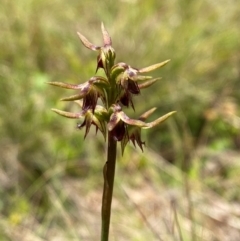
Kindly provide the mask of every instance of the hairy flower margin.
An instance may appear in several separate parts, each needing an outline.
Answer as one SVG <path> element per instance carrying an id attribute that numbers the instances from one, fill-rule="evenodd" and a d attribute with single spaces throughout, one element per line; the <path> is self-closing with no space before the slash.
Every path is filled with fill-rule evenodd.
<path id="1" fill-rule="evenodd" d="M 98 51 L 96 73 L 100 67 L 104 70 L 106 77 L 98 76 L 93 76 L 83 84 L 71 84 L 59 82 L 48 82 L 48 84 L 68 89 L 77 90 L 77 94 L 61 99 L 63 101 L 74 101 L 79 104 L 81 110 L 77 113 L 67 112 L 55 109 L 51 110 L 62 116 L 75 119 L 83 119 L 82 123 L 77 126 L 79 129 L 86 128 L 84 138 L 86 137 L 92 124 L 96 127 L 96 133 L 99 129 L 105 139 L 108 131 L 115 141 L 121 141 L 122 154 L 129 140 L 135 145 L 137 144 L 143 152 L 143 145 L 146 143 L 141 140 L 141 130 L 151 128 L 161 123 L 176 112 L 174 111 L 168 113 L 152 122 L 144 122 L 157 108 L 153 108 L 143 114 L 137 119 L 132 119 L 127 116 L 122 109 L 123 106 L 127 107 L 131 106 L 135 110 L 133 102 L 133 95 L 139 95 L 142 89 L 147 88 L 154 84 L 160 78 L 153 78 L 149 76 L 140 75 L 155 70 L 162 67 L 167 64 L 169 60 L 140 69 L 134 68 L 127 64 L 122 62 L 115 64 L 115 51 L 112 46 L 112 40 L 102 22 L 101 28 L 103 37 L 103 46 L 98 46 L 93 44 L 84 36 L 78 32 L 78 36 L 85 47 L 94 51 Z M 98 100 L 100 99 L 102 105 L 98 105 Z"/>

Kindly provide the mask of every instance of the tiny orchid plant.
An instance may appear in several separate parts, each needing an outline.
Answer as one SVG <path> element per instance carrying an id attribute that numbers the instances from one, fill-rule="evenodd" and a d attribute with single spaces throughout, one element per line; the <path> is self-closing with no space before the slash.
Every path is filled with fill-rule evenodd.
<path id="1" fill-rule="evenodd" d="M 47 82 L 51 85 L 73 90 L 77 90 L 77 94 L 61 99 L 64 101 L 74 101 L 81 107 L 78 113 L 67 112 L 56 109 L 51 110 L 62 116 L 75 119 L 83 119 L 82 123 L 76 126 L 80 129 L 86 128 L 84 138 L 88 135 L 91 126 L 94 125 L 97 131 L 99 130 L 107 141 L 107 159 L 103 169 L 104 183 L 102 201 L 102 220 L 101 241 L 107 241 L 109 236 L 109 230 L 111 210 L 112 195 L 113 191 L 117 148 L 117 142 L 121 142 L 122 154 L 128 142 L 132 142 L 134 146 L 138 145 L 142 151 L 145 144 L 141 138 L 141 130 L 151 128 L 163 122 L 176 111 L 170 112 L 152 122 L 144 122 L 157 108 L 152 108 L 144 113 L 137 119 L 132 119 L 123 112 L 123 107 L 131 107 L 135 110 L 133 102 L 133 95 L 139 95 L 142 89 L 147 88 L 154 84 L 159 78 L 141 75 L 162 67 L 167 64 L 169 60 L 140 69 L 134 68 L 127 64 L 122 62 L 115 64 L 115 51 L 112 46 L 112 39 L 102 23 L 101 27 L 103 38 L 103 46 L 96 46 L 89 41 L 81 33 L 77 33 L 84 46 L 91 50 L 98 51 L 96 73 L 100 67 L 105 71 L 105 77 L 96 75 L 92 77 L 84 83 L 80 84 L 71 84 L 59 82 Z"/>

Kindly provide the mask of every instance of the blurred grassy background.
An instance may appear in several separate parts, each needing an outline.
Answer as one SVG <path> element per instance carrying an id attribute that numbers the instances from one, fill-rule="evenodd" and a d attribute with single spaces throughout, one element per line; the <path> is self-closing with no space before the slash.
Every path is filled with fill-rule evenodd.
<path id="1" fill-rule="evenodd" d="M 239 113 L 240 93 L 240 74 L 239 70 L 240 56 L 240 2 L 232 0 L 226 2 L 209 0 L 199 1 L 181 0 L 175 1 L 139 0 L 105 1 L 21 0 L 1 0 L 0 17 L 1 26 L 0 51 L 0 137 L 0 216 L 0 240 L 98 240 L 100 220 L 100 211 L 102 180 L 102 168 L 105 156 L 102 136 L 95 138 L 94 132 L 83 142 L 83 132 L 76 129 L 76 123 L 72 120 L 61 118 L 50 111 L 52 107 L 68 110 L 74 110 L 75 106 L 57 101 L 66 95 L 65 91 L 46 85 L 46 81 L 60 81 L 74 83 L 85 82 L 95 71 L 97 54 L 84 48 L 75 33 L 80 30 L 92 43 L 102 44 L 100 26 L 102 20 L 112 37 L 117 56 L 117 61 L 124 61 L 135 67 L 144 67 L 168 59 L 172 61 L 164 68 L 154 72 L 154 76 L 162 76 L 161 80 L 135 100 L 136 116 L 151 107 L 157 106 L 156 117 L 176 109 L 177 114 L 161 126 L 143 134 L 148 148 L 143 155 L 138 151 L 127 147 L 124 157 L 119 156 L 113 211 L 112 240 L 182 240 L 240 240 L 240 208 L 238 204 L 240 200 L 239 182 L 240 162 L 240 122 Z"/>

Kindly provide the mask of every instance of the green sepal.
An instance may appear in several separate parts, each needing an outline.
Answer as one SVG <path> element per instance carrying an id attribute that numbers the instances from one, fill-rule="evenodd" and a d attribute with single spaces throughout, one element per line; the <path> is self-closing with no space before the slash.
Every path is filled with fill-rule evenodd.
<path id="1" fill-rule="evenodd" d="M 86 96 L 86 94 L 84 93 L 80 93 L 82 94 L 73 95 L 69 97 L 65 97 L 60 99 L 62 101 L 72 101 L 79 100 Z"/>
<path id="2" fill-rule="evenodd" d="M 149 72 L 162 67 L 167 64 L 170 60 L 165 60 L 167 61 L 164 61 L 160 63 L 152 65 L 148 67 L 142 68 L 137 71 L 140 73 L 144 73 Z"/>
<path id="3" fill-rule="evenodd" d="M 101 29 L 103 37 L 104 45 L 107 46 L 105 45 L 110 45 L 111 46 L 112 45 L 112 41 L 110 36 L 108 32 L 105 28 L 103 22 L 101 24 Z"/>
<path id="4" fill-rule="evenodd" d="M 123 156 L 124 152 L 126 146 L 129 141 L 129 137 L 127 133 L 126 135 L 124 135 L 123 139 L 121 141 L 121 148 L 122 154 Z"/>
<path id="5" fill-rule="evenodd" d="M 47 82 L 47 84 L 48 84 L 59 87 L 67 89 L 76 89 L 74 90 L 79 89 L 81 88 L 81 85 L 70 84 L 61 82 Z"/>
<path id="6" fill-rule="evenodd" d="M 144 89 L 149 87 L 153 85 L 157 80 L 162 79 L 160 78 L 155 78 L 153 79 L 152 79 L 140 84 L 138 84 L 139 89 Z"/>
<path id="7" fill-rule="evenodd" d="M 51 110 L 53 111 L 59 115 L 63 116 L 64 117 L 74 119 L 78 119 L 84 116 L 80 113 L 75 113 L 63 111 L 56 109 L 52 108 Z"/>
<path id="8" fill-rule="evenodd" d="M 143 113 L 138 119 L 144 121 L 158 108 L 154 107 L 149 110 Z"/>
<path id="9" fill-rule="evenodd" d="M 102 47 L 96 46 L 93 44 L 84 36 L 79 32 L 77 32 L 78 35 L 81 41 L 85 47 L 91 50 L 95 51 L 100 49 Z"/>
<path id="10" fill-rule="evenodd" d="M 152 79 L 152 76 L 145 76 L 138 75 L 131 77 L 132 80 L 137 81 L 144 81 Z"/>
<path id="11" fill-rule="evenodd" d="M 148 125 L 142 128 L 144 129 L 148 129 L 158 125 L 163 122 L 171 116 L 177 112 L 175 111 L 171 111 L 173 112 L 170 112 L 159 118 L 152 122 L 146 124 Z"/>

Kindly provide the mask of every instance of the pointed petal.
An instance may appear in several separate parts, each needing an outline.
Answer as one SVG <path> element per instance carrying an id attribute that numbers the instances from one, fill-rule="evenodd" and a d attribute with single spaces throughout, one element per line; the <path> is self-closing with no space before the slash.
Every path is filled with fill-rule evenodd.
<path id="1" fill-rule="evenodd" d="M 136 139 L 138 145 L 142 151 L 143 153 L 143 145 L 145 145 L 145 142 L 141 141 L 141 139 Z"/>
<path id="2" fill-rule="evenodd" d="M 157 108 L 155 107 L 143 113 L 139 118 L 139 120 L 145 121 Z"/>
<path id="3" fill-rule="evenodd" d="M 141 139 L 141 128 L 136 128 L 136 129 L 132 137 L 130 137 L 131 140 L 135 147 L 135 141 L 136 141 L 138 146 L 139 146 L 143 153 L 143 145 L 145 145 L 145 141 L 144 143 Z"/>
<path id="4" fill-rule="evenodd" d="M 96 46 L 87 40 L 88 39 L 79 32 L 77 32 L 78 35 L 80 39 L 84 46 L 88 48 L 89 49 L 93 50 L 94 51 L 98 50 L 102 47 Z"/>
<path id="5" fill-rule="evenodd" d="M 84 120 L 81 124 L 79 123 L 77 124 L 77 128 L 80 129 L 82 129 L 86 124 L 86 120 L 84 118 Z"/>
<path id="6" fill-rule="evenodd" d="M 163 122 L 172 115 L 176 113 L 176 111 L 171 111 L 173 112 L 170 112 L 159 118 L 152 122 L 148 123 L 147 122 L 147 127 L 143 127 L 143 129 L 148 129 L 153 127 Z"/>
<path id="7" fill-rule="evenodd" d="M 61 82 L 47 82 L 47 84 L 48 84 L 59 87 L 69 89 L 81 89 L 81 85 L 70 84 Z"/>
<path id="8" fill-rule="evenodd" d="M 61 98 L 60 100 L 63 101 L 71 101 L 78 100 L 82 99 L 85 95 L 85 93 L 81 93 L 79 94 L 70 96 L 70 97 Z"/>
<path id="9" fill-rule="evenodd" d="M 166 61 L 156 64 L 152 65 L 151 66 L 140 69 L 139 70 L 138 72 L 140 73 L 144 73 L 152 71 L 158 68 L 162 67 L 167 64 L 170 60 L 166 60 Z"/>
<path id="10" fill-rule="evenodd" d="M 103 135 L 105 140 L 106 140 L 106 136 L 107 132 L 105 122 L 100 121 L 101 128 L 99 128 Z"/>
<path id="11" fill-rule="evenodd" d="M 81 118 L 83 115 L 80 113 L 75 113 L 67 112 L 52 108 L 51 110 L 60 115 L 68 118 L 77 119 Z"/>
<path id="12" fill-rule="evenodd" d="M 100 53 L 97 57 L 97 65 L 95 73 L 97 73 L 98 69 L 100 68 L 104 68 L 104 67 L 101 55 Z"/>
<path id="13" fill-rule="evenodd" d="M 90 116 L 86 116 L 85 120 L 86 122 L 85 127 L 86 125 L 86 128 L 84 138 L 84 140 L 89 132 L 92 122 L 92 117 Z"/>
<path id="14" fill-rule="evenodd" d="M 135 108 L 133 103 L 132 96 L 133 95 L 129 94 L 129 102 L 133 110 L 135 111 Z"/>
<path id="15" fill-rule="evenodd" d="M 147 88 L 154 84 L 157 80 L 162 79 L 160 78 L 156 78 L 145 82 L 141 84 L 138 84 L 139 89 L 142 89 Z"/>
<path id="16" fill-rule="evenodd" d="M 144 121 L 134 119 L 130 119 L 123 111 L 119 112 L 118 114 L 123 122 L 124 122 L 129 125 L 141 127 L 147 127 L 147 123 L 143 122 Z"/>
<path id="17" fill-rule="evenodd" d="M 146 76 L 136 75 L 130 78 L 133 80 L 136 81 L 144 81 L 152 79 L 152 76 Z"/>
<path id="18" fill-rule="evenodd" d="M 124 136 L 121 141 L 121 146 L 122 154 L 123 156 L 124 152 L 126 146 L 129 141 L 129 136 L 128 135 L 124 135 Z"/>
<path id="19" fill-rule="evenodd" d="M 111 38 L 109 34 L 105 28 L 103 22 L 101 25 L 102 35 L 103 33 L 104 46 L 109 45 L 111 46 L 112 44 Z"/>

